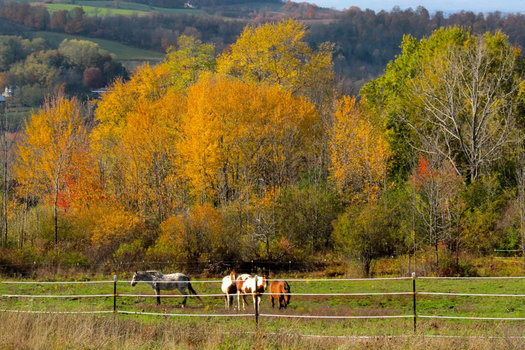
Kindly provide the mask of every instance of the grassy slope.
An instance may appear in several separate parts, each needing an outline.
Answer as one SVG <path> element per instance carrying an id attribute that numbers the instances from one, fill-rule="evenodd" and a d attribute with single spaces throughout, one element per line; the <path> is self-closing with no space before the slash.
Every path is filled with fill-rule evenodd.
<path id="1" fill-rule="evenodd" d="M 129 60 L 138 61 L 159 61 L 163 59 L 164 55 L 161 53 L 149 50 L 142 49 L 126 45 L 113 41 L 109 40 L 70 35 L 61 33 L 42 31 L 32 32 L 33 37 L 41 37 L 45 39 L 49 42 L 57 45 L 65 39 L 70 39 L 85 40 L 95 42 L 102 48 L 115 55 L 118 60 L 125 61 Z"/>
<path id="2" fill-rule="evenodd" d="M 76 7 L 82 7 L 85 13 L 89 15 L 109 16 L 114 15 L 145 15 L 154 12 L 161 12 L 167 14 L 193 14 L 202 13 L 202 11 L 198 9 L 179 9 L 155 7 L 142 4 L 123 2 L 119 2 L 119 8 L 114 8 L 115 2 L 111 1 L 75 1 L 74 3 L 71 1 L 65 1 L 58 3 L 50 3 L 32 2 L 32 4 L 43 4 L 51 12 L 62 10 L 70 11 Z"/>

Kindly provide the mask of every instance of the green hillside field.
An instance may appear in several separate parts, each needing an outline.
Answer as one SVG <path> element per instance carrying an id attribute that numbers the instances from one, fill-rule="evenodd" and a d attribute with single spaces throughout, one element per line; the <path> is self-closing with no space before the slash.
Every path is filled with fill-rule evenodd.
<path id="1" fill-rule="evenodd" d="M 33 5 L 42 4 L 51 12 L 62 10 L 70 11 L 76 7 L 82 7 L 86 14 L 94 16 L 134 15 L 146 15 L 155 12 L 161 12 L 165 14 L 190 14 L 201 13 L 202 11 L 198 9 L 179 9 L 155 7 L 142 4 L 123 2 L 119 2 L 118 8 L 115 8 L 115 1 L 75 1 L 74 4 L 71 0 L 58 3 L 50 3 L 32 2 Z"/>
<path id="2" fill-rule="evenodd" d="M 98 44 L 103 49 L 115 55 L 118 61 L 145 61 L 158 62 L 162 60 L 164 56 L 164 54 L 155 51 L 142 49 L 122 44 L 114 41 L 102 39 L 86 37 L 46 31 L 37 31 L 31 33 L 34 38 L 39 37 L 43 38 L 50 43 L 54 45 L 58 45 L 65 39 L 87 40 Z"/>

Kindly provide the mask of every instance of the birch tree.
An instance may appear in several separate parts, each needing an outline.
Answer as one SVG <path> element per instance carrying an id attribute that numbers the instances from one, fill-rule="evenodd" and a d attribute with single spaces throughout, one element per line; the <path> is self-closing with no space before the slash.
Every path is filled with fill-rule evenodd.
<path id="1" fill-rule="evenodd" d="M 73 155 L 86 140 L 86 130 L 80 114 L 79 105 L 75 99 L 67 99 L 63 97 L 57 97 L 46 102 L 43 108 L 36 113 L 32 113 L 25 127 L 25 132 L 21 140 L 18 144 L 18 161 L 15 167 L 15 177 L 20 186 L 20 190 L 24 192 L 33 193 L 37 198 L 49 201 L 53 207 L 54 229 L 54 242 L 58 244 L 58 205 L 60 193 L 65 189 L 69 171 L 73 164 Z"/>

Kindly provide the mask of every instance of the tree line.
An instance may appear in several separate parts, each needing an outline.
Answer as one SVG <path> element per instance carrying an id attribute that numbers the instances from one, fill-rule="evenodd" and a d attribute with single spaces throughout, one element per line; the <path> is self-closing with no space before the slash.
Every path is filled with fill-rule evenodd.
<path id="1" fill-rule="evenodd" d="M 376 12 L 352 7 L 343 11 L 324 11 L 322 17 L 300 12 L 282 12 L 287 16 L 304 21 L 309 27 L 309 34 L 305 40 L 314 48 L 327 41 L 336 44 L 334 59 L 334 69 L 338 76 L 339 84 L 346 93 L 356 94 L 367 81 L 380 75 L 387 63 L 400 53 L 399 45 L 406 33 L 420 39 L 429 35 L 435 30 L 444 27 L 457 25 L 471 30 L 475 34 L 482 34 L 488 31 L 501 30 L 509 36 L 509 43 L 525 47 L 525 18 L 523 14 L 504 14 L 497 12 L 485 14 L 464 11 L 447 16 L 440 12 L 431 15 L 424 7 L 402 10 L 395 8 L 391 11 Z M 157 13 L 147 16 L 87 16 L 80 7 L 69 11 L 62 10 L 51 13 L 44 7 L 4 1 L 0 5 L 0 17 L 25 26 L 30 29 L 47 30 L 114 40 L 139 47 L 157 50 L 163 52 L 171 46 L 176 45 L 178 37 L 182 35 L 192 36 L 200 40 L 213 43 L 218 54 L 234 42 L 245 26 L 250 23 L 263 23 L 267 21 L 277 21 L 284 14 L 266 13 L 262 10 L 253 11 L 254 15 L 250 18 L 232 20 L 227 18 L 205 14 L 172 15 Z M 324 19 L 321 21 L 308 21 L 312 19 Z M 319 13 L 323 11 L 313 9 Z"/>
<path id="2" fill-rule="evenodd" d="M 432 247 L 433 257 L 430 267 L 437 274 L 474 274 L 464 254 L 489 254 L 495 249 L 523 247 L 525 197 L 519 184 L 523 183 L 523 64 L 521 51 L 501 32 L 478 34 L 459 27 L 443 28 L 422 39 L 404 36 L 401 54 L 388 64 L 384 74 L 366 84 L 357 97 L 339 94 L 332 56 L 336 47 L 327 43 L 313 50 L 307 43 L 308 28 L 299 21 L 286 20 L 257 26 L 247 26 L 233 45 L 216 57 L 214 45 L 182 35 L 161 64 L 141 67 L 128 81 L 118 80 L 100 99 L 92 117 L 77 99 L 59 95 L 49 99 L 41 110 L 32 114 L 23 133 L 17 137 L 9 169 L 10 191 L 3 191 L 8 203 L 2 259 L 7 263 L 30 260 L 89 266 L 101 262 L 109 264 L 147 260 L 191 262 L 251 260 L 318 262 L 343 257 L 358 262 L 368 276 L 376 259 L 387 256 L 417 256 Z"/>
<path id="3" fill-rule="evenodd" d="M 22 105 L 30 107 L 37 107 L 41 105 L 47 95 L 55 93 L 59 90 L 63 90 L 65 94 L 78 96 L 82 99 L 94 89 L 104 87 L 118 77 L 127 78 L 128 74 L 125 68 L 106 51 L 100 48 L 93 42 L 78 40 L 64 40 L 58 47 L 52 48 L 43 38 L 25 39 L 19 36 L 0 36 L 0 85 L 13 88 L 14 99 L 10 101 L 12 105 Z"/>

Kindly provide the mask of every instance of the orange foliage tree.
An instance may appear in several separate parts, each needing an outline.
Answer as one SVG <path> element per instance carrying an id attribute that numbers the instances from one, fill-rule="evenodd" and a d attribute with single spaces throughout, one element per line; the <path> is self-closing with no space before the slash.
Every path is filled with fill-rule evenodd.
<path id="1" fill-rule="evenodd" d="M 279 187 L 296 179 L 300 170 L 305 168 L 304 160 L 311 149 L 311 144 L 316 138 L 316 129 L 319 119 L 313 105 L 305 99 L 296 97 L 276 86 L 258 85 L 224 77 L 219 75 L 206 76 L 189 89 L 187 97 L 187 110 L 182 119 L 181 130 L 183 135 L 178 146 L 183 161 L 184 173 L 191 185 L 194 195 L 202 202 L 210 200 L 216 203 L 224 203 L 241 197 L 245 194 L 266 187 Z"/>

